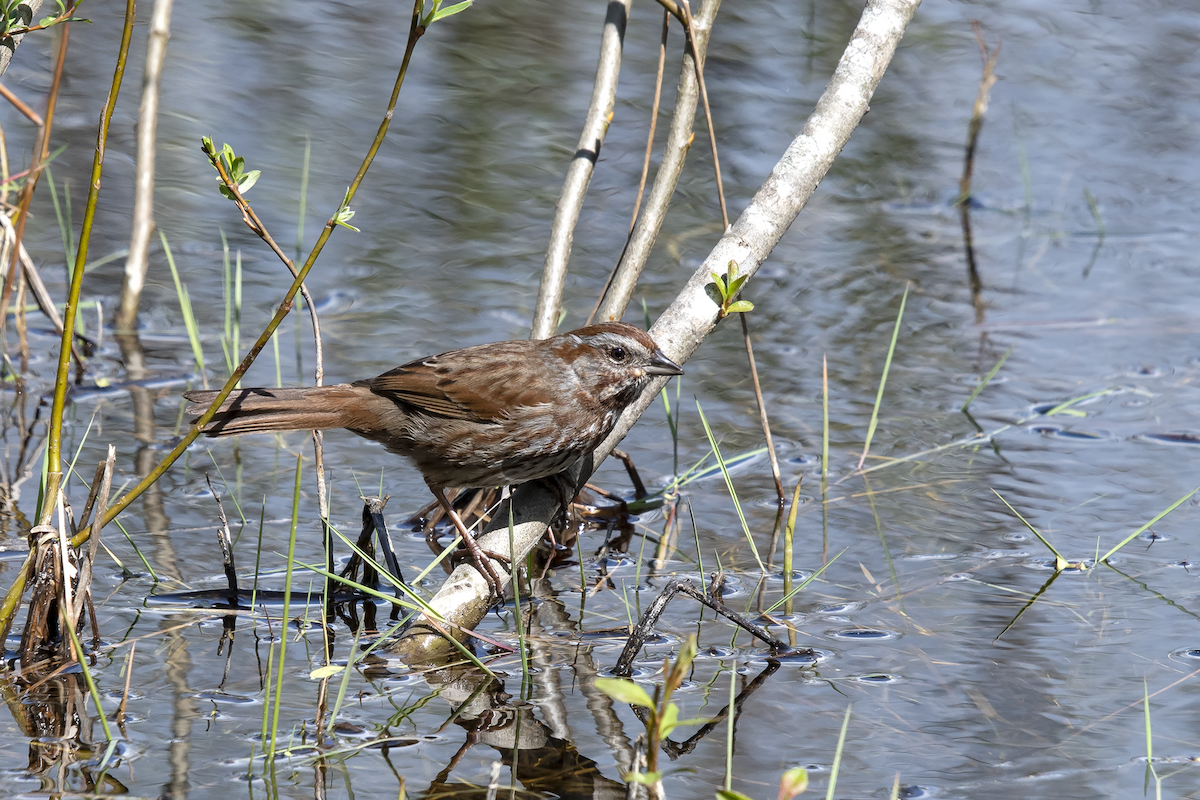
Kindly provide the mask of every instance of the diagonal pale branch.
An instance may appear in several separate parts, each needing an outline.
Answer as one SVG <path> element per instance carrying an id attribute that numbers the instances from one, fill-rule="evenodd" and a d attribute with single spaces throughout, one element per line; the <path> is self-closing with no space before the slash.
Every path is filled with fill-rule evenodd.
<path id="1" fill-rule="evenodd" d="M 551 230 L 550 244 L 546 256 L 536 309 L 534 314 L 531 338 L 538 339 L 552 336 L 558 323 L 561 300 L 574 231 L 589 183 L 613 114 L 626 25 L 632 0 L 610 0 L 601 41 L 601 50 L 591 102 L 577 149 L 569 166 Z"/>
<path id="2" fill-rule="evenodd" d="M 16 35 L 6 35 L 0 38 L 0 75 L 4 74 L 8 67 L 17 47 L 24 38 L 24 32 Z M 44 0 L 22 0 L 17 4 L 20 8 L 19 15 L 26 27 L 33 24 L 33 21 Z"/>
<path id="3" fill-rule="evenodd" d="M 686 361 L 717 323 L 719 308 L 705 290 L 713 272 L 723 273 L 729 260 L 737 260 L 741 274 L 753 276 L 797 216 L 867 110 L 868 104 L 920 0 L 870 0 L 827 88 L 808 121 L 751 202 L 650 331 L 669 358 Z M 501 506 L 480 542 L 482 548 L 522 560 L 538 541 L 561 507 L 560 492 L 540 482 L 520 486 L 512 497 L 514 555 L 509 552 L 508 510 Z M 490 586 L 472 565 L 462 565 L 453 572 L 429 604 L 447 621 L 471 629 L 486 615 Z M 578 487 L 623 438 L 666 383 L 660 379 L 623 414 L 611 436 L 594 452 L 570 469 Z M 453 652 L 432 628 L 417 624 L 391 651 L 408 662 L 438 662 Z"/>

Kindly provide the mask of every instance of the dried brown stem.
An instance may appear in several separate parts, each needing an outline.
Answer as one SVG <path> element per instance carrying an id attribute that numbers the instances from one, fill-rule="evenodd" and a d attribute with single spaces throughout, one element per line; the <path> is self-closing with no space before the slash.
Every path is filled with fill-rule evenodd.
<path id="1" fill-rule="evenodd" d="M 115 466 L 116 451 L 114 445 L 109 445 L 105 461 L 101 463 L 101 479 L 97 497 L 95 518 L 91 525 L 91 534 L 89 538 L 87 554 L 81 559 L 75 602 L 71 610 L 70 622 L 74 625 L 82 612 L 85 601 L 90 598 L 93 567 L 96 554 L 99 546 L 101 523 L 108 504 Z M 92 486 L 92 492 L 96 492 L 96 487 Z"/>
<path id="2" fill-rule="evenodd" d="M 982 35 L 982 27 L 978 21 L 973 21 L 972 26 L 982 61 L 982 73 L 969 127 L 967 145 L 965 150 L 963 171 L 960 181 L 960 194 L 958 200 L 971 295 L 977 323 L 981 323 L 984 318 L 985 306 L 982 293 L 982 281 L 975 256 L 973 244 L 973 234 L 970 217 L 971 186 L 978 140 L 989 103 L 990 91 L 996 80 L 994 71 L 1001 48 L 999 40 L 994 48 L 989 49 Z"/>
<path id="3" fill-rule="evenodd" d="M 779 507 L 783 507 L 786 501 L 782 483 L 780 470 L 773 442 L 767 413 L 759 379 L 746 314 L 741 312 L 740 317 L 752 381 L 759 413 L 761 425 L 763 430 L 773 477 L 776 488 Z"/>
<path id="4" fill-rule="evenodd" d="M 3 287 L 0 291 L 0 332 L 4 329 L 12 293 L 15 286 L 18 263 L 18 256 L 33 194 L 36 187 L 43 163 L 49 153 L 49 137 L 52 129 L 58 93 L 61 84 L 70 27 L 63 28 L 50 89 L 47 100 L 47 110 L 44 116 L 44 124 L 40 126 L 36 137 L 29 170 L 20 196 L 18 217 L 15 226 L 15 243 Z"/>
<path id="5" fill-rule="evenodd" d="M 666 45 L 670 27 L 670 11 L 664 8 L 662 30 L 654 95 L 650 118 L 650 124 L 640 181 L 627 237 L 620 256 L 607 278 L 604 286 L 587 318 L 586 325 L 591 325 L 602 302 L 610 287 L 621 259 L 629 247 L 639 214 L 649 170 L 661 98 L 661 92 L 665 66 Z"/>
<path id="6" fill-rule="evenodd" d="M 991 89 L 996 81 L 995 68 L 1001 49 L 1001 44 L 998 40 L 994 48 L 989 48 L 982 36 L 982 25 L 977 21 L 972 21 L 972 27 L 980 53 L 982 64 L 982 73 L 969 127 L 967 145 L 964 158 L 964 167 L 960 182 L 960 195 L 957 201 L 961 206 L 969 202 L 977 142 L 988 107 Z"/>
<path id="7" fill-rule="evenodd" d="M 34 125 L 39 127 L 43 126 L 44 122 L 41 116 L 12 92 L 8 87 L 0 83 L 0 96 L 7 100 L 19 111 L 31 121 Z"/>
<path id="8" fill-rule="evenodd" d="M 19 244 L 18 248 L 23 277 L 27 280 L 33 292 L 35 301 L 42 312 L 51 322 L 57 334 L 61 336 L 63 331 L 63 321 L 51 296 L 40 276 L 38 269 L 23 244 Z M 10 246 L 16 241 L 16 232 L 11 221 L 7 215 L 0 213 L 0 227 L 4 228 L 5 245 Z M 72 353 L 78 365 L 83 366 L 83 356 L 73 341 Z M 18 314 L 23 313 L 23 302 L 18 308 Z M 23 329 L 23 325 L 18 329 Z"/>
<path id="9" fill-rule="evenodd" d="M 650 123 L 642 170 L 629 229 L 630 237 L 635 227 L 640 209 L 647 180 L 656 130 L 658 113 L 660 107 L 662 86 L 665 69 L 666 46 L 670 28 L 669 10 L 664 9 L 663 19 L 654 95 L 651 108 Z"/>
<path id="10" fill-rule="evenodd" d="M 693 60 L 695 66 L 697 80 L 704 109 L 711 149 L 714 161 L 714 171 L 724 231 L 729 228 L 729 221 L 724 193 L 717 146 L 712 118 L 703 71 L 703 59 L 698 57 Z M 685 14 L 684 25 L 689 42 L 694 44 L 694 36 L 692 18 L 688 0 L 681 0 Z M 696 47 L 692 44 L 693 52 Z"/>

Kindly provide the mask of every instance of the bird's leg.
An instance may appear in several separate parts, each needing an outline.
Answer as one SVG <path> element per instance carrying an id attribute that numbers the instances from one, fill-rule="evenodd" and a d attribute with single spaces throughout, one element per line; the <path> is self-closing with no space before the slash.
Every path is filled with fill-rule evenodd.
<path id="1" fill-rule="evenodd" d="M 571 506 L 577 494 L 574 480 L 568 472 L 564 471 L 539 479 L 548 490 L 556 493 L 560 509 L 555 518 L 547 528 L 547 534 L 553 546 L 557 547 L 558 543 L 554 534 L 554 528 L 557 524 L 565 531 L 570 521 Z"/>
<path id="2" fill-rule="evenodd" d="M 463 540 L 464 545 L 470 553 L 475 562 L 477 568 L 485 578 L 499 599 L 503 600 L 505 586 L 498 576 L 489 558 L 472 536 L 459 516 L 453 509 L 446 497 L 444 488 L 429 486 L 439 504 L 452 521 Z"/>

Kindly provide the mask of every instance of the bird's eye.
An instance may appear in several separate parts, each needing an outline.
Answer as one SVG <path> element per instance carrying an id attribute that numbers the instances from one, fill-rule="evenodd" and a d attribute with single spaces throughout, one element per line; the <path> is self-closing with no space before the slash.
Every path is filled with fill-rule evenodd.
<path id="1" fill-rule="evenodd" d="M 623 348 L 618 346 L 610 348 L 609 353 L 610 357 L 616 362 L 620 363 L 625 361 L 626 357 L 626 350 Z"/>

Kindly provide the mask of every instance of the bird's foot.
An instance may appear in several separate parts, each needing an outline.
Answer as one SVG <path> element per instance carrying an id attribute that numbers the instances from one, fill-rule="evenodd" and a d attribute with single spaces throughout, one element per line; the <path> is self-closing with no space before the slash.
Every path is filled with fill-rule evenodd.
<path id="1" fill-rule="evenodd" d="M 509 560 L 502 557 L 498 554 L 483 550 L 473 538 L 468 534 L 463 537 L 463 543 L 470 555 L 476 567 L 488 583 L 497 600 L 503 600 L 505 596 L 505 583 L 501 580 L 491 560 Z"/>

